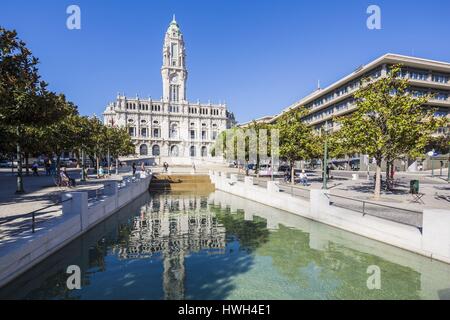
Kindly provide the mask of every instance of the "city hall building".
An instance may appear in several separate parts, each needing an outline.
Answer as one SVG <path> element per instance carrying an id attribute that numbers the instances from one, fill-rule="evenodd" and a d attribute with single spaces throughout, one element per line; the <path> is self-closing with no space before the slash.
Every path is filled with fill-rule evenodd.
<path id="1" fill-rule="evenodd" d="M 143 158 L 157 157 L 160 161 L 167 161 L 178 164 L 189 163 L 193 159 L 212 159 L 211 150 L 215 140 L 222 131 L 234 125 L 234 115 L 227 110 L 226 104 L 210 104 L 193 103 L 187 101 L 186 84 L 188 77 L 188 72 L 186 66 L 186 56 L 183 35 L 174 17 L 165 35 L 163 50 L 163 64 L 161 70 L 163 89 L 162 100 L 142 99 L 138 97 L 132 98 L 119 94 L 114 102 L 109 104 L 103 114 L 105 125 L 127 127 L 130 135 L 136 146 L 136 154 Z"/>

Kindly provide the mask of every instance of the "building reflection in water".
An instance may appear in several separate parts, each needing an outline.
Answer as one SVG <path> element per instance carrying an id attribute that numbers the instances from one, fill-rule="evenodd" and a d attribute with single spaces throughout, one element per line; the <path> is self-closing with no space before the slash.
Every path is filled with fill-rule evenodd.
<path id="1" fill-rule="evenodd" d="M 322 299 L 449 299 L 450 269 L 448 265 L 319 223 L 222 192 L 217 191 L 207 196 L 191 194 L 147 194 L 100 224 L 0 290 L 0 299 L 230 299 L 265 299 L 269 298 Z M 66 286 L 67 275 L 66 270 L 68 265 L 78 265 L 83 271 L 82 290 L 69 291 Z M 382 290 L 368 290 L 367 285 L 367 267 L 376 264 L 382 271 Z"/>
<path id="2" fill-rule="evenodd" d="M 225 228 L 219 223 L 217 218 L 208 211 L 208 198 L 201 196 L 177 194 L 155 194 L 148 203 L 141 208 L 140 215 L 134 217 L 129 237 L 125 243 L 119 243 L 113 246 L 112 252 L 121 259 L 146 259 L 160 254 L 163 260 L 163 286 L 165 299 L 184 299 L 185 267 L 184 263 L 185 257 L 191 253 L 206 250 L 210 253 L 225 254 L 226 238 Z"/>

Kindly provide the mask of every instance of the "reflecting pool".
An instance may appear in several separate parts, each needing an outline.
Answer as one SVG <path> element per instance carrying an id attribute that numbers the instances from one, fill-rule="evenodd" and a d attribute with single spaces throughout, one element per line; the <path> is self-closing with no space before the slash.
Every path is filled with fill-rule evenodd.
<path id="1" fill-rule="evenodd" d="M 180 193 L 146 194 L 0 290 L 0 298 L 5 299 L 450 299 L 450 266 L 427 258 L 247 200 L 218 191 L 210 194 Z M 70 265 L 79 265 L 82 275 L 80 290 L 68 290 L 66 283 L 69 276 L 66 271 Z"/>

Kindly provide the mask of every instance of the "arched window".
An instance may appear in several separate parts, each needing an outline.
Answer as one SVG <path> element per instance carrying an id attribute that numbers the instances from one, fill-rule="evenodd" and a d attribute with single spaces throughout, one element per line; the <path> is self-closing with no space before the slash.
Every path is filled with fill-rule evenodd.
<path id="1" fill-rule="evenodd" d="M 142 144 L 140 147 L 140 154 L 141 156 L 145 156 L 148 155 L 148 148 L 146 144 Z"/>
<path id="2" fill-rule="evenodd" d="M 152 155 L 155 156 L 159 156 L 160 154 L 160 149 L 159 145 L 154 145 L 152 148 Z"/>
<path id="3" fill-rule="evenodd" d="M 196 150 L 195 146 L 191 146 L 190 149 L 190 157 L 195 157 L 196 155 Z"/>
<path id="4" fill-rule="evenodd" d="M 178 157 L 179 151 L 178 152 L 178 147 L 177 145 L 173 145 L 170 150 L 170 155 L 173 157 Z"/>
<path id="5" fill-rule="evenodd" d="M 207 148 L 206 146 L 202 146 L 201 151 L 201 156 L 203 157 L 207 157 Z"/>

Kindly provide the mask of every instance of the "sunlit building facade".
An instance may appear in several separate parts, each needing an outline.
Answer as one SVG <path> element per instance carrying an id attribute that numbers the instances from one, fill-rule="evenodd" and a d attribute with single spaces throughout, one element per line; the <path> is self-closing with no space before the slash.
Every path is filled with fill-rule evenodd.
<path id="1" fill-rule="evenodd" d="M 216 104 L 195 102 L 188 102 L 186 93 L 188 74 L 186 66 L 186 55 L 184 39 L 177 22 L 174 17 L 165 35 L 163 50 L 163 64 L 161 70 L 163 89 L 163 97 L 159 100 L 126 97 L 122 94 L 118 94 L 116 100 L 108 105 L 103 113 L 105 125 L 127 127 L 131 137 L 136 146 L 136 154 L 142 157 L 165 157 L 173 162 L 184 162 L 180 159 L 205 158 L 211 158 L 211 148 L 215 140 L 221 132 L 234 124 L 234 115 L 228 111 L 225 103 Z"/>

